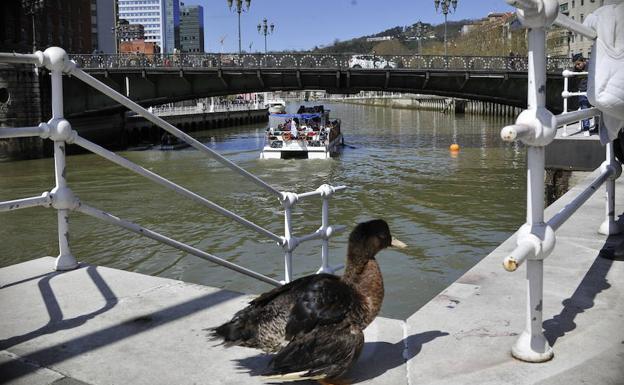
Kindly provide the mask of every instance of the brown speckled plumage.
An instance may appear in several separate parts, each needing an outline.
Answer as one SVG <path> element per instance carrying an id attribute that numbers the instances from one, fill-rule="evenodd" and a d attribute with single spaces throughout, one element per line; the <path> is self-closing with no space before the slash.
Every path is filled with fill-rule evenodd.
<path id="1" fill-rule="evenodd" d="M 364 343 L 363 331 L 379 313 L 383 301 L 384 289 L 380 268 L 375 258 L 376 253 L 392 243 L 388 226 L 382 219 L 359 224 L 350 235 L 344 277 L 322 274 L 306 276 L 263 294 L 251 302 L 247 307 L 236 313 L 232 320 L 214 329 L 213 335 L 224 340 L 225 345 L 237 345 L 256 348 L 275 354 L 266 374 L 275 380 L 317 378 L 336 378 L 345 373 L 357 359 Z"/>

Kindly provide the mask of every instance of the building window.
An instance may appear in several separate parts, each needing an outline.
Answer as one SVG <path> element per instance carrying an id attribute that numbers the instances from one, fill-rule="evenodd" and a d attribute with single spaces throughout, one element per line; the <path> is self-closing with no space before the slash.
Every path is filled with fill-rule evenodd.
<path id="1" fill-rule="evenodd" d="M 575 0 L 572 0 L 572 6 L 570 7 L 575 8 Z"/>
<path id="2" fill-rule="evenodd" d="M 580 5 L 583 6 L 584 6 L 584 0 L 581 0 L 581 1 Z"/>

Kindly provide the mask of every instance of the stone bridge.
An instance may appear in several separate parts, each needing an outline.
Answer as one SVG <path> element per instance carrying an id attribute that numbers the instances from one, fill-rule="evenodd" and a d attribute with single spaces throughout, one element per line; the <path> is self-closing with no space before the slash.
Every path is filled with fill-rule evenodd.
<path id="1" fill-rule="evenodd" d="M 527 61 L 525 57 L 505 57 L 401 55 L 387 56 L 328 54 L 275 53 L 271 54 L 194 54 L 150 55 L 134 54 L 112 55 L 75 55 L 71 57 L 80 67 L 118 91 L 129 96 L 144 106 L 160 104 L 196 98 L 251 92 L 309 90 L 324 90 L 328 92 L 349 94 L 369 90 L 426 94 L 486 101 L 520 107 L 526 107 Z M 122 111 L 121 107 L 97 92 L 71 78 L 65 83 L 66 111 L 67 116 L 84 116 Z M 557 57 L 548 59 L 549 79 L 547 87 L 548 107 L 555 112 L 561 111 L 562 70 L 570 66 L 569 59 Z"/>

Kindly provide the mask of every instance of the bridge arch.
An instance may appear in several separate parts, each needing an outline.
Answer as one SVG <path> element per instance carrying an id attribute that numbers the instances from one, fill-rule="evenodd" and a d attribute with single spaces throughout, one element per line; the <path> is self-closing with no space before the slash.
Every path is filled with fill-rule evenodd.
<path id="1" fill-rule="evenodd" d="M 155 56 L 152 65 L 145 67 L 118 67 L 125 64 L 121 55 L 72 57 L 89 73 L 120 92 L 124 92 L 125 78 L 130 78 L 134 100 L 144 106 L 149 106 L 192 99 L 252 92 L 303 90 L 325 90 L 331 93 L 341 93 L 348 94 L 361 91 L 383 91 L 428 94 L 493 102 L 519 107 L 526 107 L 526 57 L 470 57 L 405 55 L 385 56 L 386 60 L 394 61 L 399 69 L 370 69 L 354 71 L 346 67 L 343 62 L 350 56 L 326 54 L 322 55 L 285 53 L 264 55 L 242 55 L 243 66 L 235 66 L 237 56 L 227 55 L 230 64 L 219 66 L 219 60 L 226 57 L 217 54 L 195 55 L 194 65 L 199 66 L 190 71 L 184 69 L 174 71 L 164 62 L 174 55 Z M 98 91 L 91 89 L 73 76 L 64 80 L 64 93 L 68 96 L 64 107 L 68 117 L 120 112 L 123 108 L 116 103 L 100 97 Z M 560 111 L 562 106 L 561 91 L 563 80 L 560 70 L 571 64 L 567 58 L 558 59 L 548 58 L 548 67 L 551 71 L 547 85 L 548 108 L 553 112 Z M 162 65 L 157 65 L 156 60 L 163 60 Z M 274 76 L 278 68 L 280 76 Z"/>

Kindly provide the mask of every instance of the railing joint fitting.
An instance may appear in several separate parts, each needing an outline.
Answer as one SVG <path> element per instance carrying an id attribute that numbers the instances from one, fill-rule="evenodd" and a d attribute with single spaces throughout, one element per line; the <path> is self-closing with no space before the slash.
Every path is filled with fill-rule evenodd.
<path id="1" fill-rule="evenodd" d="M 284 208 L 287 209 L 292 207 L 297 203 L 298 199 L 299 199 L 298 194 L 290 192 L 281 192 L 281 195 L 280 200 Z"/>
<path id="2" fill-rule="evenodd" d="M 77 136 L 77 131 L 73 130 L 70 123 L 66 119 L 60 118 L 62 119 L 52 119 L 46 124 L 47 128 L 47 137 L 54 141 L 61 141 L 70 144 L 74 143 Z"/>
<path id="3" fill-rule="evenodd" d="M 50 192 L 46 191 L 41 194 L 41 197 L 45 199 L 46 201 L 45 206 L 43 207 L 48 207 L 46 208 L 52 207 L 53 200 L 52 196 Z"/>
<path id="4" fill-rule="evenodd" d="M 56 187 L 49 193 L 51 200 L 51 206 L 58 210 L 73 210 L 80 206 L 80 202 L 71 189 L 67 187 Z"/>
<path id="5" fill-rule="evenodd" d="M 38 126 L 40 133 L 39 135 L 42 139 L 46 139 L 50 138 L 51 130 L 49 124 L 45 122 L 43 122 L 38 125 Z"/>
<path id="6" fill-rule="evenodd" d="M 320 196 L 323 198 L 330 198 L 335 192 L 335 191 L 334 187 L 328 184 L 324 184 L 317 188 L 318 189 L 316 190 L 320 192 Z"/>
<path id="7" fill-rule="evenodd" d="M 296 248 L 300 243 L 299 239 L 296 237 L 292 236 L 289 238 L 282 237 L 282 241 L 280 246 L 287 252 L 291 252 L 295 250 Z"/>

